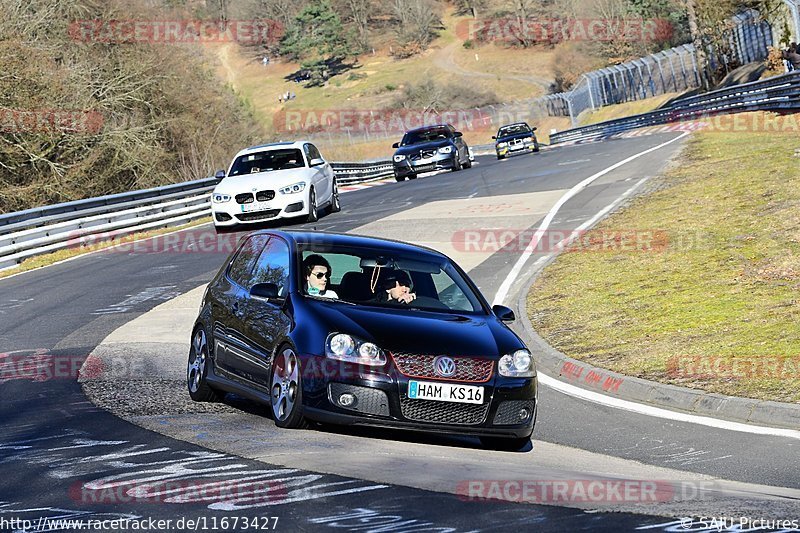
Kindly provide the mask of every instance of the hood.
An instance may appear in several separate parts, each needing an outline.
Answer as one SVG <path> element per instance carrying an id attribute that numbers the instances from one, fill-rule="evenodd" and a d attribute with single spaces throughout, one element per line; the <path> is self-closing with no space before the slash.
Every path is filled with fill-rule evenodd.
<path id="1" fill-rule="evenodd" d="M 496 139 L 496 142 L 507 142 L 511 140 L 529 138 L 534 138 L 534 133 L 530 132 L 528 133 L 522 133 L 505 135 Z"/>
<path id="2" fill-rule="evenodd" d="M 252 192 L 253 189 L 260 190 L 277 190 L 283 187 L 302 181 L 310 182 L 317 169 L 304 167 L 291 169 L 268 171 L 237 176 L 225 177 L 215 188 L 213 192 L 233 195 L 246 192 Z"/>
<path id="3" fill-rule="evenodd" d="M 438 140 L 399 147 L 396 151 L 394 155 L 402 155 L 415 154 L 422 150 L 428 149 L 429 150 L 435 150 L 444 146 L 452 146 L 453 142 L 452 139 L 440 139 Z"/>
<path id="4" fill-rule="evenodd" d="M 385 350 L 434 355 L 472 356 L 496 358 L 524 347 L 523 343 L 493 315 L 477 315 L 438 313 L 411 309 L 359 306 L 308 299 L 306 302 L 311 313 L 331 331 L 346 333 L 374 343 Z"/>

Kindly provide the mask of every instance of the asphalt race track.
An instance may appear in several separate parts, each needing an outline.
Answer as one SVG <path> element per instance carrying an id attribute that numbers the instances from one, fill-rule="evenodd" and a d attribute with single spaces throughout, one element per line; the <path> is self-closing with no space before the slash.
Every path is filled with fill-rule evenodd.
<path id="1" fill-rule="evenodd" d="M 231 249 L 224 245 L 197 253 L 191 248 L 164 252 L 144 246 L 130 251 L 100 252 L 0 281 L 0 362 L 22 360 L 53 372 L 41 379 L 3 379 L 0 388 L 0 462 L 6 482 L 0 488 L 0 531 L 72 531 L 45 518 L 173 520 L 148 530 L 195 530 L 185 520 L 203 521 L 207 528 L 241 531 L 245 520 L 261 520 L 259 529 L 322 531 L 329 529 L 388 532 L 525 530 L 686 531 L 718 530 L 681 526 L 681 516 L 729 516 L 734 511 L 769 520 L 800 518 L 799 440 L 750 434 L 637 414 L 577 399 L 543 386 L 532 451 L 511 454 L 480 449 L 476 440 L 435 437 L 406 433 L 326 427 L 294 432 L 277 430 L 265 410 L 230 395 L 222 406 L 192 404 L 179 379 L 130 375 L 95 391 L 108 411 L 89 402 L 73 372 L 113 331 L 208 282 Z M 494 219 L 499 228 L 535 229 L 552 205 L 571 187 L 620 161 L 678 137 L 671 133 L 559 148 L 500 161 L 480 156 L 472 169 L 361 189 L 342 195 L 343 212 L 321 218 L 314 229 L 368 233 L 441 247 L 467 270 L 491 302 L 518 260 L 520 250 L 470 252 L 454 244 L 454 236 Z M 580 480 L 609 478 L 613 472 L 621 478 L 706 483 L 710 493 L 648 507 L 633 504 L 571 505 L 469 500 L 456 487 L 471 480 Z M 623 196 L 644 190 L 683 143 L 680 139 L 601 176 L 567 202 L 552 220 L 551 228 L 574 229 Z M 189 489 L 225 481 L 252 483 L 251 492 L 232 499 L 218 490 L 200 498 Z M 532 255 L 503 301 L 516 299 L 533 271 L 539 254 Z M 214 230 L 205 225 L 173 236 L 179 242 L 203 242 Z M 143 485 L 146 497 L 130 498 L 119 486 Z M 435 483 L 446 475 L 459 483 Z M 504 467 L 491 478 L 493 464 Z M 221 237 L 233 243 L 236 234 Z"/>

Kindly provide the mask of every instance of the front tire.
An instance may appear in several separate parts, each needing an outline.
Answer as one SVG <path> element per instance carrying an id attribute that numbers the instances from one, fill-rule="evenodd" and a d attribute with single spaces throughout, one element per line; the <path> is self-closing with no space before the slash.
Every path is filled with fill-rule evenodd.
<path id="1" fill-rule="evenodd" d="M 452 172 L 457 172 L 461 170 L 462 166 L 457 150 L 453 160 L 453 165 Z"/>
<path id="2" fill-rule="evenodd" d="M 317 222 L 319 218 L 317 208 L 316 195 L 315 191 L 312 187 L 309 193 L 309 212 L 305 221 L 309 223 Z"/>
<path id="3" fill-rule="evenodd" d="M 208 372 L 211 361 L 209 354 L 208 339 L 204 329 L 201 325 L 196 330 L 192 338 L 192 344 L 190 350 L 187 371 L 187 383 L 190 396 L 193 401 L 202 402 L 214 402 L 220 400 L 220 395 L 208 384 L 207 379 Z"/>
<path id="4" fill-rule="evenodd" d="M 405 178 L 404 176 L 395 175 L 396 182 L 402 182 L 406 179 Z"/>
<path id="5" fill-rule="evenodd" d="M 331 202 L 329 210 L 330 213 L 336 213 L 341 211 L 341 206 L 339 193 L 338 189 L 338 185 L 334 179 L 333 185 L 333 189 Z"/>
<path id="6" fill-rule="evenodd" d="M 302 386 L 299 359 L 291 347 L 285 346 L 278 351 L 272 365 L 270 376 L 271 390 L 271 402 L 273 418 L 277 427 L 289 429 L 299 429 L 307 427 L 307 422 L 302 414 Z"/>

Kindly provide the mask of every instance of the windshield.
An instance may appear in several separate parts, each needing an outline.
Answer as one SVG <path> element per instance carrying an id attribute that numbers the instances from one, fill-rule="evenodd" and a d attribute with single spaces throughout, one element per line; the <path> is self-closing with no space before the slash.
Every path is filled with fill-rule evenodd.
<path id="1" fill-rule="evenodd" d="M 233 164 L 228 176 L 234 176 L 260 172 L 298 168 L 306 166 L 300 149 L 279 149 L 253 153 L 238 157 Z"/>
<path id="2" fill-rule="evenodd" d="M 515 125 L 505 126 L 500 129 L 496 137 L 501 137 L 520 134 L 525 133 L 530 133 L 530 127 L 526 124 L 513 124 Z"/>
<path id="3" fill-rule="evenodd" d="M 447 139 L 451 137 L 451 132 L 444 127 L 408 132 L 404 136 L 401 145 L 404 146 L 428 142 L 438 140 Z"/>
<path id="4" fill-rule="evenodd" d="M 307 244 L 301 246 L 299 287 L 304 295 L 363 305 L 409 308 L 451 313 L 483 313 L 483 307 L 478 296 L 463 277 L 448 260 L 421 255 L 400 254 L 396 252 L 377 248 L 333 247 L 329 244 Z"/>

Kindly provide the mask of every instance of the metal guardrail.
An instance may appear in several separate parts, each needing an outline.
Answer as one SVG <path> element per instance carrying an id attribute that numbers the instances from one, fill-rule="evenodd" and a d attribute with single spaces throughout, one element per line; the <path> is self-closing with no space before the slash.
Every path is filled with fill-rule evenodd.
<path id="1" fill-rule="evenodd" d="M 651 112 L 558 132 L 550 136 L 551 144 L 592 140 L 639 128 L 699 119 L 706 116 L 752 111 L 777 111 L 781 110 L 794 111 L 800 109 L 800 72 L 797 71 L 767 79 L 718 90 L 682 99 L 671 106 Z"/>
<path id="2" fill-rule="evenodd" d="M 375 180 L 380 179 L 394 175 L 392 160 L 367 163 L 331 163 L 337 182 L 341 185 L 347 185 L 357 183 L 362 183 Z"/>
<path id="3" fill-rule="evenodd" d="M 30 257 L 70 247 L 81 247 L 88 237 L 101 235 L 107 242 L 134 233 L 183 224 L 208 216 L 210 212 L 210 193 L 219 181 L 216 177 L 203 179 L 160 187 L 69 202 L 0 215 L 0 269 L 11 267 Z M 343 185 L 368 182 L 394 175 L 391 161 L 376 161 L 365 163 L 331 163 L 338 183 Z M 89 240 L 96 244 L 96 239 Z"/>

